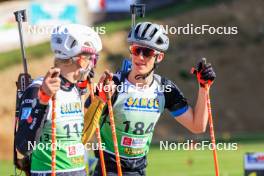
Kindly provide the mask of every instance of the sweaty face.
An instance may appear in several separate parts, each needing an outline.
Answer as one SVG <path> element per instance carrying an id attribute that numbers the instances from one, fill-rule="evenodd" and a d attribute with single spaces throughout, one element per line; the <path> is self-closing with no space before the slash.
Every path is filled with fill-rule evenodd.
<path id="1" fill-rule="evenodd" d="M 145 74 L 149 72 L 153 67 L 155 62 L 155 59 L 159 53 L 156 50 L 142 46 L 138 45 L 131 45 L 129 48 L 132 58 L 132 68 L 136 73 L 141 74 Z"/>

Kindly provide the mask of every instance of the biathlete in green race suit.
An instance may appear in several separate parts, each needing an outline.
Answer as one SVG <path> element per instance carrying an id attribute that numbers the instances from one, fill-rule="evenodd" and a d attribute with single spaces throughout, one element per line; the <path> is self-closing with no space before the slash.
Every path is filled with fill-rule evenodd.
<path id="1" fill-rule="evenodd" d="M 164 109 L 168 109 L 175 120 L 194 133 L 201 133 L 205 131 L 208 119 L 208 113 L 206 103 L 206 91 L 204 86 L 209 80 L 213 81 L 216 76 L 214 71 L 211 65 L 200 62 L 198 64 L 199 86 L 197 102 L 193 110 L 180 90 L 173 82 L 166 78 L 153 73 L 158 64 L 164 59 L 165 53 L 169 46 L 169 39 L 165 33 L 164 29 L 160 25 L 149 22 L 143 22 L 136 25 L 130 32 L 128 36 L 129 49 L 132 57 L 132 67 L 131 72 L 115 74 L 113 78 L 115 85 L 119 85 L 115 89 L 113 108 L 118 145 L 123 175 L 146 175 L 145 171 L 147 164 L 147 155 L 151 142 L 155 126 Z M 115 159 L 114 147 L 108 113 L 105 113 L 100 120 L 100 128 L 102 141 L 105 146 L 104 152 L 107 175 L 117 175 L 117 171 Z M 101 175 L 100 160 L 96 167 L 94 175 Z M 99 160 L 97 151 L 96 155 Z"/>
<path id="2" fill-rule="evenodd" d="M 16 151 L 25 156 L 30 156 L 30 166 L 27 171 L 32 176 L 43 176 L 51 174 L 51 132 L 52 104 L 51 97 L 56 96 L 56 120 L 56 138 L 57 142 L 56 157 L 56 175 L 71 176 L 82 176 L 86 175 L 84 159 L 84 147 L 82 143 L 82 131 L 85 124 L 81 98 L 87 86 L 80 87 L 78 83 L 83 83 L 94 67 L 98 58 L 98 53 L 102 48 L 101 40 L 98 34 L 91 28 L 86 26 L 75 24 L 68 24 L 56 27 L 53 32 L 51 38 L 51 48 L 55 55 L 55 67 L 50 69 L 44 78 L 34 80 L 32 84 L 28 87 L 23 95 L 19 118 L 19 126 L 15 138 Z"/>

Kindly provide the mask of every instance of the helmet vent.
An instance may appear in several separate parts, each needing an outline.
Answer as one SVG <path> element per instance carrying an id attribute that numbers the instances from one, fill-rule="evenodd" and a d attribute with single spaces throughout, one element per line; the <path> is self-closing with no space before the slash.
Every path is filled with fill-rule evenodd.
<path id="1" fill-rule="evenodd" d="M 150 23 L 148 24 L 147 25 L 142 34 L 142 37 L 144 37 L 147 31 L 151 25 Z"/>
<path id="2" fill-rule="evenodd" d="M 72 45 L 71 43 L 70 48 L 72 48 L 77 45 L 77 41 L 75 40 L 73 40 Z"/>
<path id="3" fill-rule="evenodd" d="M 56 43 L 59 44 L 63 43 L 62 42 L 62 39 L 59 37 L 56 38 Z"/>
<path id="4" fill-rule="evenodd" d="M 141 25 L 138 25 L 135 30 L 135 35 L 137 36 L 140 26 Z"/>
<path id="5" fill-rule="evenodd" d="M 163 40 L 159 37 L 157 41 L 155 42 L 158 44 L 162 44 L 163 42 Z"/>
<path id="6" fill-rule="evenodd" d="M 157 28 L 155 28 L 150 35 L 150 39 L 151 38 L 156 34 L 157 30 L 158 32 Z"/>

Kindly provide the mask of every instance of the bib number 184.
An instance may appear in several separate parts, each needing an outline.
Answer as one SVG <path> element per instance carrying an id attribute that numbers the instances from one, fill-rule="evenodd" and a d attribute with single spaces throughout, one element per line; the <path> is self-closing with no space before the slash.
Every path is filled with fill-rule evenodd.
<path id="1" fill-rule="evenodd" d="M 133 134 L 140 135 L 141 135 L 153 132 L 154 124 L 154 122 L 151 123 L 147 126 L 149 127 L 144 127 L 146 126 L 144 122 L 136 122 L 134 126 L 134 129 L 132 129 Z M 122 123 L 125 125 L 125 128 L 124 130 L 127 134 L 130 128 L 131 128 L 130 123 L 131 125 L 131 121 L 126 121 Z"/>

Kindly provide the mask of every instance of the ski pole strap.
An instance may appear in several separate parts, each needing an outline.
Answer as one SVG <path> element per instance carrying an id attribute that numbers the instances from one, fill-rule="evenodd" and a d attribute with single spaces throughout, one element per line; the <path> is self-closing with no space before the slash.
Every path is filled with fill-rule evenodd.
<path id="1" fill-rule="evenodd" d="M 38 96 L 39 100 L 43 102 L 44 103 L 48 103 L 51 97 L 46 94 L 41 87 L 38 92 Z"/>
<path id="2" fill-rule="evenodd" d="M 77 87 L 79 87 L 81 89 L 85 89 L 87 86 L 88 82 L 86 79 L 85 81 L 81 81 L 77 83 Z"/>

